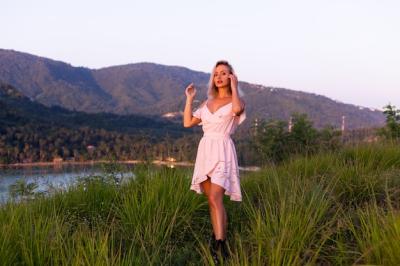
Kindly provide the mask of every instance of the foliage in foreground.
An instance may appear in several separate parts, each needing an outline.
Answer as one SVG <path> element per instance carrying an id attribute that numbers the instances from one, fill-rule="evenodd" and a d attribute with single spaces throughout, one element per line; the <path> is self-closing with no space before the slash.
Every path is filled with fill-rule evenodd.
<path id="1" fill-rule="evenodd" d="M 385 145 L 375 145 L 347 148 L 336 152 L 296 158 L 276 166 L 268 166 L 260 172 L 246 175 L 242 180 L 244 200 L 241 204 L 225 201 L 229 217 L 229 244 L 232 255 L 226 265 L 340 265 L 363 264 L 399 265 L 400 221 L 400 147 Z M 136 178 L 122 185 L 96 178 L 82 182 L 66 191 L 50 196 L 4 205 L 0 210 L 0 263 L 4 265 L 161 265 L 196 265 L 211 264 L 207 243 L 211 230 L 206 199 L 188 190 L 191 170 L 169 169 L 156 170 L 139 166 L 135 171 Z"/>

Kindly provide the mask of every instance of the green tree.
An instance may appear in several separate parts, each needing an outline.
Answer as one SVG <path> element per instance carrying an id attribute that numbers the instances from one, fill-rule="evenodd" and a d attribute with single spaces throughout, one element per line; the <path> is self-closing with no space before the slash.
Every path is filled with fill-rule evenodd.
<path id="1" fill-rule="evenodd" d="M 255 135 L 253 144 L 258 152 L 262 158 L 262 161 L 265 162 L 271 161 L 276 162 L 281 161 L 287 157 L 287 133 L 286 129 L 287 125 L 285 121 L 278 121 L 273 120 L 269 121 L 261 121 L 255 130 Z"/>
<path id="2" fill-rule="evenodd" d="M 280 162 L 294 155 L 303 154 L 311 154 L 321 150 L 332 150 L 337 148 L 340 143 L 338 138 L 339 133 L 332 128 L 328 127 L 325 128 L 320 131 L 313 127 L 312 122 L 308 119 L 306 114 L 292 114 L 292 126 L 290 132 L 287 128 L 287 123 L 284 121 L 274 121 L 272 120 L 268 122 L 264 121 L 257 122 L 257 126 L 252 128 L 252 132 L 254 132 L 253 145 L 261 159 L 262 163 L 269 162 Z"/>
<path id="3" fill-rule="evenodd" d="M 318 144 L 319 148 L 325 151 L 329 151 L 336 150 L 340 147 L 342 143 L 341 140 L 341 131 L 340 131 L 336 129 L 332 126 L 327 126 L 325 127 L 319 131 Z"/>
<path id="4" fill-rule="evenodd" d="M 399 139 L 400 137 L 400 110 L 396 109 L 397 108 L 393 105 L 388 104 L 388 105 L 384 107 L 384 113 L 386 117 L 386 127 L 382 129 L 380 133 L 384 136 L 389 139 Z"/>
<path id="5" fill-rule="evenodd" d="M 292 129 L 289 135 L 289 141 L 291 148 L 291 152 L 302 154 L 315 151 L 317 147 L 318 138 L 319 134 L 317 130 L 313 126 L 312 122 L 308 118 L 306 114 L 296 114 L 298 113 L 292 115 L 292 119 L 293 123 Z"/>

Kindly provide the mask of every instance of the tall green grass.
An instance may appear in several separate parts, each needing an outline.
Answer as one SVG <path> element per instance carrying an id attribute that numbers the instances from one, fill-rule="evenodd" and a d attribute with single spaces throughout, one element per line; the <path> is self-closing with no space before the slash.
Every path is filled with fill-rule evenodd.
<path id="1" fill-rule="evenodd" d="M 355 264 L 400 265 L 400 172 L 400 148 L 392 145 L 377 144 L 344 148 L 334 153 L 326 153 L 308 157 L 297 157 L 278 165 L 267 166 L 260 172 L 242 175 L 243 203 L 232 202 L 225 198 L 229 221 L 228 232 L 228 245 L 233 255 L 223 263 L 229 265 L 350 265 Z M 194 265 L 213 264 L 208 247 L 211 230 L 206 199 L 189 190 L 191 174 L 191 169 L 154 168 L 138 165 L 134 170 L 135 178 L 123 184 L 110 182 L 110 178 L 95 177 L 87 179 L 68 189 L 49 196 L 39 196 L 34 199 L 8 203 L 0 207 L 0 265 Z"/>
<path id="2" fill-rule="evenodd" d="M 364 208 L 357 210 L 355 221 L 348 220 L 348 225 L 356 241 L 356 246 L 360 255 L 356 262 L 359 263 L 364 263 L 388 265 L 398 265 L 400 260 L 400 212 L 391 209 L 387 212 L 384 211 L 375 204 L 370 204 Z M 358 227 L 355 226 L 356 223 Z"/>

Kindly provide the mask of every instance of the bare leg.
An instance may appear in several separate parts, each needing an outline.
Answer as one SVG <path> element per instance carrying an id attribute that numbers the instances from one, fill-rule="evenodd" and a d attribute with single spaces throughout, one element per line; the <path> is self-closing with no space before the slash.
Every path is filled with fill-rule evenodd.
<path id="1" fill-rule="evenodd" d="M 210 177 L 206 176 L 208 177 L 207 180 L 206 180 L 201 183 L 200 184 L 202 190 L 206 197 L 208 198 L 209 193 L 210 189 L 211 183 Z"/>
<path id="2" fill-rule="evenodd" d="M 206 179 L 208 180 L 203 181 L 200 185 L 202 189 L 202 190 L 207 198 L 208 200 L 210 192 L 211 188 L 211 183 L 212 185 L 210 178 Z M 209 206 L 210 218 L 213 229 L 214 234 L 214 236 L 217 229 L 216 230 L 216 225 L 215 214 L 214 216 L 212 210 Z"/>
<path id="3" fill-rule="evenodd" d="M 216 239 L 220 239 L 224 240 L 226 238 L 227 226 L 227 215 L 223 203 L 223 198 L 225 190 L 224 188 L 218 185 L 211 183 L 210 179 L 208 179 L 201 183 L 202 188 L 204 192 L 208 199 L 209 205 L 211 222 L 213 227 L 214 234 Z"/>
<path id="4" fill-rule="evenodd" d="M 227 235 L 228 219 L 227 214 L 225 208 L 223 209 L 224 219 L 224 232 L 223 230 L 224 234 L 224 238 L 222 239 L 225 239 Z"/>

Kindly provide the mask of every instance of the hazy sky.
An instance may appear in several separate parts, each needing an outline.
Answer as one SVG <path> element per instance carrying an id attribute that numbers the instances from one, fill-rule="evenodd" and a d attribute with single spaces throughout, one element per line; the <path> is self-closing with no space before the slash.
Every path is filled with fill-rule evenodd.
<path id="1" fill-rule="evenodd" d="M 342 102 L 380 109 L 390 102 L 400 108 L 400 0 L 301 0 L 280 1 L 264 0 L 257 1 L 211 0 L 192 1 L 184 0 L 129 0 L 125 1 L 75 0 L 62 1 L 52 0 L 0 0 L 2 12 L 0 19 L 0 48 L 12 49 L 67 62 L 73 65 L 94 68 L 147 61 L 162 64 L 183 66 L 196 70 L 208 72 L 219 58 L 231 61 L 240 79 L 248 82 L 321 94 Z"/>

